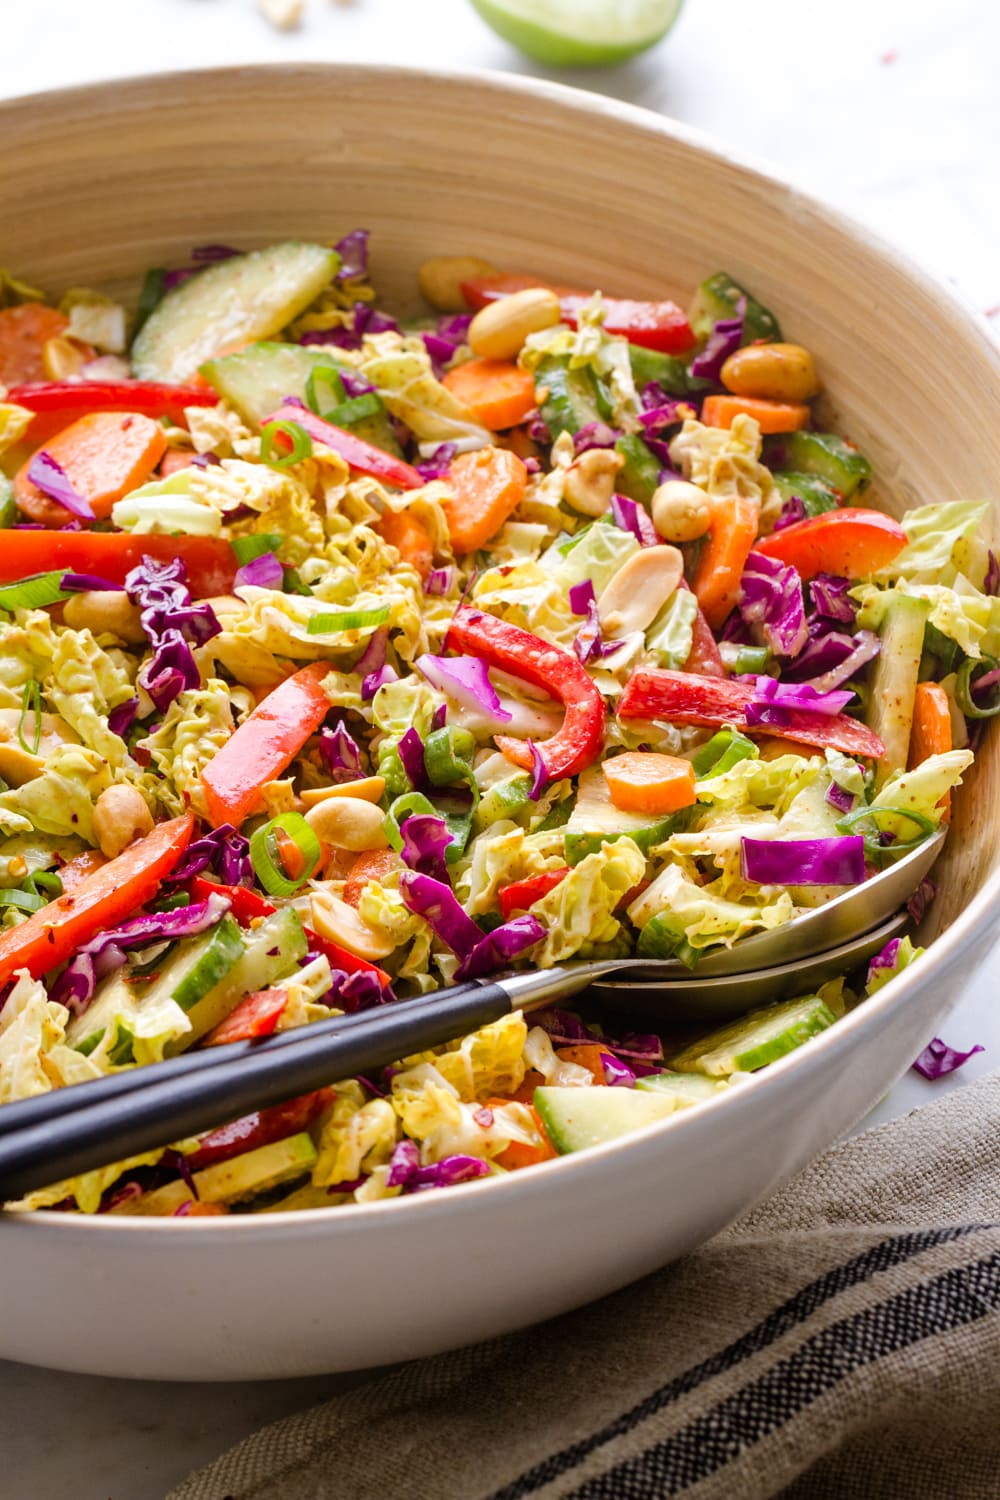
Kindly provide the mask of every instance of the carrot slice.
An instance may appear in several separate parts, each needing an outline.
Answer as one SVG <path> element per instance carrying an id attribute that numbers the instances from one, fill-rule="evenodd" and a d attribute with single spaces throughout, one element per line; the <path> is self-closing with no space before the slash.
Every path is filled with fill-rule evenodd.
<path id="1" fill-rule="evenodd" d="M 718 631 L 737 602 L 743 570 L 757 534 L 758 510 L 753 500 L 738 496 L 731 499 L 715 499 L 712 503 L 712 519 L 708 535 L 701 552 L 692 586 L 702 612 L 709 625 Z"/>
<path id="2" fill-rule="evenodd" d="M 556 1158 L 559 1154 L 551 1143 L 540 1117 L 532 1104 L 531 1111 L 538 1130 L 539 1139 L 537 1144 L 513 1141 L 495 1158 L 497 1164 L 507 1170 L 516 1170 Z M 486 1108 L 511 1102 L 510 1100 L 495 1099 L 486 1101 Z"/>
<path id="3" fill-rule="evenodd" d="M 360 853 L 353 862 L 343 889 L 343 900 L 348 904 L 357 908 L 363 891 L 368 882 L 380 880 L 393 871 L 403 866 L 400 857 L 393 849 L 367 851 Z"/>
<path id="4" fill-rule="evenodd" d="M 561 1061 L 575 1064 L 585 1068 L 591 1072 L 595 1085 L 605 1086 L 607 1082 L 601 1055 L 608 1050 L 597 1043 L 583 1043 L 556 1049 L 556 1055 Z"/>
<path id="5" fill-rule="evenodd" d="M 193 465 L 197 456 L 193 450 L 174 449 L 165 452 L 160 464 L 160 473 L 162 477 L 166 478 L 184 469 Z"/>
<path id="6" fill-rule="evenodd" d="M 442 382 L 462 404 L 466 406 L 480 424 L 494 431 L 510 428 L 523 421 L 536 405 L 533 376 L 514 362 L 481 358 L 472 360 L 448 372 Z"/>
<path id="7" fill-rule="evenodd" d="M 485 546 L 502 527 L 523 499 L 526 491 L 527 471 L 521 459 L 508 450 L 490 447 L 457 456 L 450 466 L 447 477 L 453 496 L 442 504 L 455 553 L 467 553 Z"/>
<path id="8" fill-rule="evenodd" d="M 950 751 L 953 745 L 951 718 L 947 694 L 939 684 L 927 681 L 916 684 L 908 763 L 911 769 L 931 756 Z M 945 809 L 945 821 L 950 816 L 951 794 L 949 790 L 938 804 Z"/>
<path id="9" fill-rule="evenodd" d="M 732 395 L 706 396 L 702 406 L 701 421 L 708 426 L 730 429 L 737 415 L 748 415 L 758 422 L 761 432 L 769 434 L 794 431 L 808 426 L 812 414 L 808 405 L 799 403 L 783 403 L 771 400 Z"/>
<path id="10" fill-rule="evenodd" d="M 45 450 L 63 469 L 75 492 L 89 502 L 97 519 L 108 517 L 117 501 L 148 479 L 166 451 L 166 440 L 162 427 L 150 418 L 137 413 L 95 412 L 77 420 L 49 441 Z M 34 521 L 57 526 L 66 522 L 67 510 L 44 494 L 28 477 L 30 460 L 19 469 L 14 482 L 16 503 Z"/>
<path id="11" fill-rule="evenodd" d="M 396 511 L 386 508 L 375 528 L 385 541 L 397 549 L 402 560 L 412 565 L 422 580 L 426 580 L 434 566 L 433 542 L 425 526 L 409 509 Z"/>
<path id="12" fill-rule="evenodd" d="M 68 319 L 56 310 L 39 303 L 26 303 L 0 311 L 0 385 L 11 386 L 25 383 L 45 381 L 48 377 L 43 360 L 44 345 L 50 339 L 61 336 L 69 326 Z"/>
<path id="13" fill-rule="evenodd" d="M 602 769 L 614 805 L 621 810 L 667 815 L 695 803 L 695 769 L 689 761 L 661 753 L 636 751 L 623 753 L 603 762 Z"/>

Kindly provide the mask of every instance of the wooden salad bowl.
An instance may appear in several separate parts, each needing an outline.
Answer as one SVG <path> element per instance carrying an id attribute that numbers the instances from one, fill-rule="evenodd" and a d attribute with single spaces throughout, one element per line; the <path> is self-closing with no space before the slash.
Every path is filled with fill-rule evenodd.
<path id="1" fill-rule="evenodd" d="M 989 541 L 1000 533 L 1000 352 L 983 325 L 942 286 L 859 226 L 685 127 L 615 101 L 534 80 L 351 66 L 254 67 L 163 76 L 55 92 L 0 104 L 2 262 L 50 290 L 90 283 L 133 299 L 146 266 L 184 263 L 192 244 L 221 241 L 248 248 L 287 238 L 332 239 L 359 225 L 372 230 L 374 280 L 387 307 L 417 307 L 416 268 L 431 253 L 474 253 L 505 266 L 623 294 L 688 298 L 697 281 L 721 267 L 747 283 L 815 355 L 826 386 L 824 421 L 852 438 L 875 463 L 876 503 L 897 515 L 910 504 L 995 494 Z M 919 934 L 931 952 L 837 1025 L 727 1096 L 611 1144 L 519 1174 L 368 1206 L 188 1221 L 41 1214 L 0 1216 L 0 1357 L 108 1375 L 213 1380 L 303 1375 L 423 1355 L 550 1317 L 618 1287 L 691 1249 L 755 1203 L 865 1114 L 923 1048 L 992 942 L 999 889 L 1000 738 L 989 729 L 954 806 L 952 832 L 935 872 L 940 891 Z"/>

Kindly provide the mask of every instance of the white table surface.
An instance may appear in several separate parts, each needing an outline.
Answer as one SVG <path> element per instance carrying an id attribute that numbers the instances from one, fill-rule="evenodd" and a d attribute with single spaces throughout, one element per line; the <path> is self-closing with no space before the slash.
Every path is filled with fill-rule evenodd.
<path id="1" fill-rule="evenodd" d="M 774 162 L 806 186 L 879 229 L 943 276 L 1000 332 L 1000 196 L 996 193 L 1000 103 L 995 74 L 1000 41 L 1000 10 L 980 0 L 954 0 L 945 8 L 925 0 L 841 0 L 835 7 L 787 0 L 689 0 L 674 33 L 652 53 L 619 68 L 557 76 L 678 117 Z M 145 71 L 266 60 L 365 60 L 541 72 L 488 32 L 464 0 L 309 0 L 301 29 L 285 35 L 274 31 L 247 0 L 5 0 L 0 53 L 0 97 Z M 58 1374 L 0 1362 L 1 1492 L 15 1500 L 155 1500 L 184 1475 L 260 1425 L 326 1397 L 351 1377 L 250 1385 L 184 1386 L 122 1382 Z M 954 1047 L 982 1042 L 987 1049 L 955 1077 L 930 1085 L 911 1072 L 890 1092 L 871 1120 L 895 1117 L 996 1067 L 1000 1055 L 999 952 L 965 988 L 944 1033 Z"/>

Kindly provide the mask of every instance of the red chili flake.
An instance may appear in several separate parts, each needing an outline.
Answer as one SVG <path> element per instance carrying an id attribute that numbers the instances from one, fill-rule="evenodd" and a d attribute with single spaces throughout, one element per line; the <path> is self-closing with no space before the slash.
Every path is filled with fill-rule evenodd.
<path id="1" fill-rule="evenodd" d="M 492 1109 L 482 1105 L 473 1112 L 473 1117 L 477 1124 L 486 1129 L 491 1128 L 494 1123 L 494 1115 Z"/>
<path id="2" fill-rule="evenodd" d="M 884 65 L 889 65 L 895 63 L 898 59 L 899 55 L 898 51 L 894 49 L 890 49 L 881 54 L 879 61 Z"/>

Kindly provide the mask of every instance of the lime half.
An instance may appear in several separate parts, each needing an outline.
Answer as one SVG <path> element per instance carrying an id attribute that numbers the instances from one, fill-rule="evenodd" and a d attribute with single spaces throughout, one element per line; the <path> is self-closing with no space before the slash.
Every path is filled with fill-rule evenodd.
<path id="1" fill-rule="evenodd" d="M 618 63 L 650 47 L 671 29 L 683 0 L 471 0 L 476 10 L 495 32 L 535 60 L 559 66 L 597 66 Z"/>

